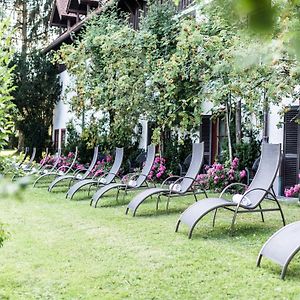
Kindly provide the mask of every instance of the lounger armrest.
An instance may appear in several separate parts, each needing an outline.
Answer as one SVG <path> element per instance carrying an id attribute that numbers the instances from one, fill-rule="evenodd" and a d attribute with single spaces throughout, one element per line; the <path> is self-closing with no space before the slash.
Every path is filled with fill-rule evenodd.
<path id="1" fill-rule="evenodd" d="M 45 165 L 44 164 L 43 169 L 53 168 L 55 166 L 51 165 L 47 164 L 49 165 Z"/>
<path id="2" fill-rule="evenodd" d="M 272 192 L 271 194 L 270 190 L 267 190 L 263 188 L 254 188 L 247 190 L 243 195 L 243 197 L 247 196 L 250 192 L 257 191 L 264 191 L 266 196 L 268 194 L 272 196 L 275 201 L 276 201 L 276 197 Z"/>
<path id="3" fill-rule="evenodd" d="M 63 166 L 60 166 L 57 170 L 57 171 L 61 171 L 59 170 L 65 169 L 65 173 L 68 169 L 68 171 L 72 169 L 71 166 L 61 165 Z"/>
<path id="4" fill-rule="evenodd" d="M 107 172 L 104 173 L 100 175 L 100 176 L 95 174 L 92 176 L 92 180 L 93 179 L 97 178 L 99 180 L 108 174 Z"/>
<path id="5" fill-rule="evenodd" d="M 177 175 L 173 175 L 175 176 L 170 176 L 162 182 L 161 186 L 163 187 L 166 183 L 167 182 L 172 179 L 176 179 L 175 182 L 179 179 L 183 178 Z"/>
<path id="6" fill-rule="evenodd" d="M 240 186 L 247 187 L 247 185 L 242 183 L 234 183 L 230 184 L 224 188 L 219 196 L 219 198 L 223 198 L 222 197 L 227 190 L 232 187 L 236 186 Z"/>
<path id="7" fill-rule="evenodd" d="M 179 177 L 173 184 L 173 185 L 177 184 L 183 180 L 184 179 L 191 179 L 192 181 L 191 187 L 193 183 L 196 182 L 196 179 L 192 177 L 186 176 L 181 176 L 183 177 Z M 171 188 L 169 193 L 172 194 L 172 192 L 173 192 L 177 193 L 173 190 Z"/>
<path id="8" fill-rule="evenodd" d="M 79 169 L 74 172 L 74 175 L 76 175 L 82 172 L 86 172 L 88 170 L 85 168 L 83 169 Z"/>
<path id="9" fill-rule="evenodd" d="M 131 177 L 130 176 L 128 181 L 133 180 L 135 180 L 137 177 L 142 176 L 146 177 L 146 175 L 137 173 L 133 174 Z"/>

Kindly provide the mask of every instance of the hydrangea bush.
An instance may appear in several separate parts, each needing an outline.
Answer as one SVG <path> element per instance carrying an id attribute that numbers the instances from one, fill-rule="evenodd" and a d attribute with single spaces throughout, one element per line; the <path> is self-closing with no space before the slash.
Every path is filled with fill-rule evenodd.
<path id="1" fill-rule="evenodd" d="M 148 179 L 151 180 L 158 180 L 163 179 L 166 175 L 166 159 L 162 157 L 158 156 L 155 157 L 154 163 L 148 176 Z"/>
<path id="2" fill-rule="evenodd" d="M 92 170 L 90 174 L 90 176 L 95 176 L 97 177 L 102 175 L 109 171 L 112 165 L 112 157 L 111 155 L 107 155 L 102 159 L 97 161 L 97 162 L 95 166 Z M 72 163 L 74 159 L 75 153 L 71 152 L 69 152 L 67 156 L 62 155 L 59 162 L 57 166 L 63 172 L 67 170 L 67 166 L 68 168 Z M 46 159 L 46 164 L 51 166 L 52 164 L 53 166 L 56 161 L 56 156 L 48 156 L 40 161 L 40 164 L 45 162 Z M 85 164 L 80 163 L 80 158 L 78 158 L 75 163 L 73 167 L 75 171 L 81 170 L 85 170 L 86 168 Z"/>
<path id="3" fill-rule="evenodd" d="M 299 183 L 294 186 L 287 189 L 285 189 L 284 193 L 286 197 L 293 197 L 299 195 L 300 191 L 300 183 Z M 300 174 L 299 172 L 298 177 L 300 180 Z"/>
<path id="4" fill-rule="evenodd" d="M 228 168 L 223 164 L 216 162 L 211 166 L 206 166 L 205 168 L 206 174 L 200 174 L 197 178 L 197 182 L 202 185 L 205 189 L 214 191 L 219 192 L 225 188 L 228 185 L 235 182 L 241 182 L 245 181 L 247 174 L 245 170 L 239 171 L 238 167 L 239 165 L 239 159 L 235 157 Z"/>

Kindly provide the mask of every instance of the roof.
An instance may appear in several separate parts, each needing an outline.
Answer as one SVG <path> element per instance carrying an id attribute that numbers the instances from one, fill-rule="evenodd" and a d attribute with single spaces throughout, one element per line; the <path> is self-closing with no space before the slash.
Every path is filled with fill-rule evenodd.
<path id="1" fill-rule="evenodd" d="M 72 13 L 78 13 L 83 15 L 87 15 L 89 7 L 90 8 L 97 8 L 101 3 L 101 1 L 95 0 L 68 0 L 67 8 L 67 12 Z"/>
<path id="2" fill-rule="evenodd" d="M 73 36 L 74 34 L 78 34 L 84 26 L 86 22 L 92 18 L 94 16 L 98 14 L 104 10 L 105 6 L 103 6 L 97 8 L 88 15 L 82 20 L 81 20 L 73 25 L 73 26 L 69 28 L 64 32 L 56 39 L 49 45 L 43 50 L 43 53 L 46 53 L 52 50 L 57 50 L 62 44 L 63 43 L 69 43 L 73 42 Z M 109 2 L 111 0 L 105 0 L 105 2 Z"/>
<path id="3" fill-rule="evenodd" d="M 50 18 L 50 24 L 51 26 L 68 27 L 68 21 L 71 27 L 72 26 L 77 22 L 77 15 L 73 13 L 68 13 L 67 11 L 68 1 L 70 0 L 55 0 L 53 5 L 52 12 Z"/>

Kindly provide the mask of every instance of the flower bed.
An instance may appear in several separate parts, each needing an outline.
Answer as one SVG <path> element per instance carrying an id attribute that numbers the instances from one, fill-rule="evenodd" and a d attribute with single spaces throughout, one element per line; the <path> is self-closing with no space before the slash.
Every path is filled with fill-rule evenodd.
<path id="1" fill-rule="evenodd" d="M 232 183 L 239 182 L 243 182 L 245 179 L 247 174 L 245 170 L 238 171 L 239 161 L 238 157 L 234 159 L 228 168 L 224 165 L 216 162 L 211 166 L 206 166 L 205 168 L 206 174 L 200 174 L 197 178 L 197 182 L 202 185 L 205 189 L 213 191 L 218 192 L 222 191 L 226 186 Z"/>

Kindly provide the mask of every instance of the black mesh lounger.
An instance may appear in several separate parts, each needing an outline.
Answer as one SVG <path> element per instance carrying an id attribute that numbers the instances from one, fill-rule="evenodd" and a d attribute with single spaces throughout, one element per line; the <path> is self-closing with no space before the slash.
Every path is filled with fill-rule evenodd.
<path id="1" fill-rule="evenodd" d="M 286 272 L 289 264 L 295 255 L 299 252 L 300 248 L 300 222 L 298 221 L 290 224 L 282 228 L 272 235 L 264 245 L 261 250 L 258 257 L 257 262 L 257 266 L 260 267 L 262 257 L 264 256 L 279 264 L 282 268 L 281 279 L 285 279 Z"/>
<path id="2" fill-rule="evenodd" d="M 116 148 L 115 155 L 115 157 L 113 165 L 110 171 L 99 178 L 95 178 L 95 177 L 89 179 L 85 179 L 75 183 L 74 185 L 70 187 L 66 194 L 66 198 L 68 198 L 68 196 L 71 200 L 75 194 L 76 193 L 83 187 L 90 185 L 90 188 L 95 185 L 106 185 L 112 183 L 115 179 L 120 170 L 123 160 L 124 153 L 124 149 L 122 148 Z"/>
<path id="3" fill-rule="evenodd" d="M 41 170 L 42 174 L 35 180 L 33 187 L 34 187 L 38 184 L 37 183 L 48 177 L 55 177 L 65 175 L 72 171 L 73 169 L 73 167 L 77 159 L 78 153 L 78 149 L 76 146 L 75 154 L 70 166 L 63 165 L 58 168 L 57 167 L 58 163 L 60 162 L 61 156 L 59 155 L 56 160 L 52 168 L 48 171 L 47 169 L 43 169 Z"/>
<path id="4" fill-rule="evenodd" d="M 73 181 L 79 180 L 83 180 L 87 178 L 88 177 L 95 166 L 97 162 L 98 156 L 98 147 L 97 145 L 94 149 L 94 152 L 93 157 L 88 169 L 77 170 L 73 175 L 69 174 L 56 177 L 51 183 L 48 188 L 48 191 L 51 192 L 54 187 L 59 183 L 63 181 L 69 180 L 69 187 L 70 187 Z M 83 173 L 83 175 L 79 174 L 82 173 Z"/>
<path id="5" fill-rule="evenodd" d="M 147 156 L 144 167 L 143 168 L 140 174 L 136 174 L 131 177 L 131 181 L 130 179 L 127 184 L 121 183 L 113 183 L 106 185 L 102 187 L 98 190 L 96 192 L 93 196 L 91 200 L 90 205 L 95 207 L 96 208 L 98 203 L 104 194 L 113 189 L 117 189 L 116 200 L 117 202 L 120 190 L 124 190 L 124 197 L 127 193 L 129 189 L 130 190 L 134 189 L 134 190 L 146 187 L 148 187 L 147 182 L 147 178 L 151 170 L 155 157 L 155 146 L 153 145 L 149 145 L 148 148 L 147 152 Z M 136 177 L 136 180 L 132 180 L 135 179 Z"/>
<path id="6" fill-rule="evenodd" d="M 204 142 L 201 143 L 194 143 L 193 146 L 191 162 L 187 172 L 185 176 L 181 177 L 177 176 L 173 176 L 168 178 L 162 183 L 161 187 L 156 188 L 156 187 L 148 189 L 136 195 L 128 205 L 126 211 L 126 215 L 130 209 L 133 213 L 133 216 L 135 216 L 137 210 L 140 205 L 148 198 L 154 195 L 158 195 L 156 205 L 156 209 L 158 209 L 158 204 L 161 196 L 167 196 L 167 202 L 166 209 L 168 210 L 169 206 L 169 202 L 171 197 L 190 195 L 189 191 L 193 194 L 196 201 L 197 201 L 196 193 L 193 186 L 200 171 L 203 162 L 204 148 Z M 165 185 L 173 179 L 176 179 L 171 184 Z"/>
<path id="7" fill-rule="evenodd" d="M 191 238 L 194 228 L 201 219 L 210 212 L 214 210 L 213 227 L 215 224 L 215 220 L 218 209 L 223 208 L 234 213 L 231 226 L 233 230 L 236 219 L 238 213 L 259 212 L 263 222 L 264 218 L 263 212 L 274 211 L 278 211 L 280 212 L 283 224 L 285 225 L 285 219 L 280 205 L 273 189 L 273 184 L 281 162 L 281 144 L 270 144 L 264 143 L 262 147 L 262 154 L 258 170 L 250 185 L 237 204 L 233 202 L 222 198 L 223 194 L 231 187 L 242 185 L 243 184 L 235 183 L 228 186 L 221 193 L 219 198 L 209 198 L 193 204 L 182 213 L 177 223 L 175 232 L 177 232 L 181 222 L 189 226 L 189 238 Z M 262 209 L 261 204 L 262 200 L 267 200 L 272 201 L 276 204 L 276 208 L 268 208 Z M 244 199 L 250 201 L 250 206 L 242 202 Z"/>

